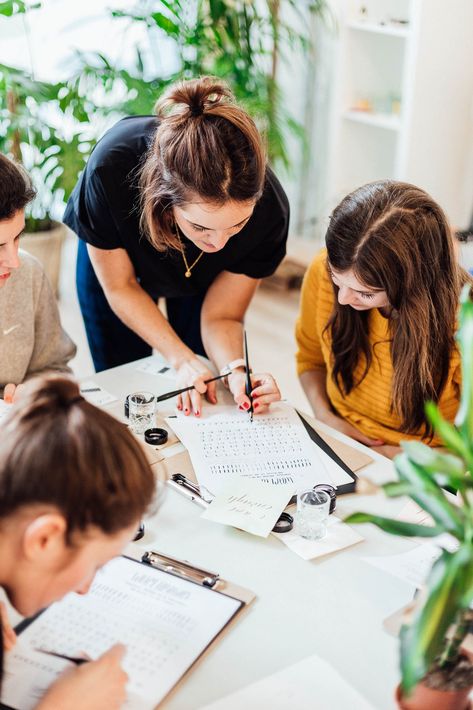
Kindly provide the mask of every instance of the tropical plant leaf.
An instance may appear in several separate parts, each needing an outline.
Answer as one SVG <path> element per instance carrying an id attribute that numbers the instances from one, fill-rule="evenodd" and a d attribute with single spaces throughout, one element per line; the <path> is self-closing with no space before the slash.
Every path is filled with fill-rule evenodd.
<path id="1" fill-rule="evenodd" d="M 375 525 L 385 532 L 390 534 L 411 537 L 435 537 L 444 531 L 440 526 L 427 526 L 415 524 L 375 515 L 368 513 L 358 512 L 350 515 L 343 521 L 348 524 L 371 523 Z"/>
<path id="2" fill-rule="evenodd" d="M 401 666 L 403 691 L 408 694 L 427 672 L 444 645 L 446 632 L 462 607 L 466 581 L 471 576 L 472 544 L 465 544 L 453 553 L 444 550 L 434 565 L 427 581 L 428 598 L 409 626 L 402 627 L 401 636 Z"/>
<path id="3" fill-rule="evenodd" d="M 395 467 L 401 479 L 412 484 L 413 490 L 411 497 L 418 505 L 431 515 L 434 521 L 445 531 L 449 532 L 459 539 L 463 539 L 464 531 L 464 514 L 462 510 L 448 501 L 443 491 L 430 474 L 417 464 L 413 463 L 405 452 L 395 457 L 394 462 Z"/>

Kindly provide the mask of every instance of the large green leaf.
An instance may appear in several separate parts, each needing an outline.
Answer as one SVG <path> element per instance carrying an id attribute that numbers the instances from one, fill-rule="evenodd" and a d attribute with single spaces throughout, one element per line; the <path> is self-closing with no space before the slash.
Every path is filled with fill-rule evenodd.
<path id="1" fill-rule="evenodd" d="M 434 480 L 443 488 L 449 487 L 458 490 L 463 490 L 467 488 L 473 488 L 473 479 L 467 471 L 464 460 L 449 453 L 445 453 L 430 447 L 420 442 L 412 441 L 401 442 L 401 446 L 412 462 L 420 466 L 433 477 Z"/>
<path id="2" fill-rule="evenodd" d="M 358 512 L 350 515 L 343 521 L 348 524 L 365 523 L 371 523 L 377 526 L 385 532 L 391 534 L 412 537 L 435 537 L 442 533 L 443 529 L 439 526 L 428 526 L 411 523 L 375 515 L 368 513 Z"/>
<path id="3" fill-rule="evenodd" d="M 468 461 L 470 457 L 470 453 L 469 448 L 459 431 L 442 417 L 436 404 L 432 402 L 427 402 L 425 406 L 426 414 L 434 429 L 446 447 L 459 456 Z"/>
<path id="4" fill-rule="evenodd" d="M 411 497 L 418 505 L 431 515 L 433 519 L 444 531 L 448 532 L 463 540 L 465 515 L 461 509 L 449 502 L 440 486 L 436 482 L 422 467 L 412 462 L 406 453 L 402 453 L 394 459 L 395 467 L 401 479 L 412 484 L 413 490 Z"/>
<path id="5" fill-rule="evenodd" d="M 444 645 L 446 632 L 462 607 L 466 581 L 471 575 L 472 549 L 471 544 L 461 546 L 456 552 L 451 553 L 444 550 L 434 565 L 427 581 L 428 598 L 409 626 L 404 626 L 401 632 L 401 658 L 402 686 L 407 695 L 427 672 Z"/>

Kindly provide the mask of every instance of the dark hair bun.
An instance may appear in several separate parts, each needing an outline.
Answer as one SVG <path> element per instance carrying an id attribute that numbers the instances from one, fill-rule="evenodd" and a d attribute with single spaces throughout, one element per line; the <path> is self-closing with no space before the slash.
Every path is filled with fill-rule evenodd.
<path id="1" fill-rule="evenodd" d="M 211 111 L 216 107 L 224 104 L 233 103 L 234 97 L 229 87 L 222 79 L 206 76 L 198 79 L 183 81 L 173 85 L 156 104 L 155 110 L 160 119 L 170 115 L 179 115 L 186 119 L 199 117 Z"/>

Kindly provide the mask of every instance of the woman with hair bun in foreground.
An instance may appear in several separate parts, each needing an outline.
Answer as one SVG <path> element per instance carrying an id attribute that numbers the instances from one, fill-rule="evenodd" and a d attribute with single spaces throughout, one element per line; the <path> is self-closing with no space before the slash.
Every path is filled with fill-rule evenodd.
<path id="1" fill-rule="evenodd" d="M 152 502 L 155 491 L 154 475 L 139 444 L 123 424 L 84 400 L 75 382 L 59 376 L 50 376 L 26 383 L 8 415 L 2 422 L 0 445 L 0 583 L 11 603 L 21 615 L 30 616 L 72 591 L 86 594 L 98 569 L 121 552 L 133 538 L 140 521 Z M 37 710 L 117 710 L 125 702 L 127 677 L 120 664 L 126 648 L 117 644 L 99 658 L 65 672 L 49 689 L 36 706 Z M 15 644 L 15 634 L 9 626 L 4 605 L 1 616 L 4 643 L 0 647 L 0 683 L 3 672 L 3 647 L 7 652 Z"/>

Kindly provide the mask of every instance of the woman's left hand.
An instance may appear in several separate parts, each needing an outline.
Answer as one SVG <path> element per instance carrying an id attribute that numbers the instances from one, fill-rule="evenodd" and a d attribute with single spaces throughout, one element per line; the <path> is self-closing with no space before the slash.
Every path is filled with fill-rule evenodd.
<path id="1" fill-rule="evenodd" d="M 266 412 L 271 402 L 279 401 L 281 398 L 281 394 L 275 380 L 271 374 L 267 373 L 251 375 L 253 408 L 255 414 L 260 414 Z M 246 373 L 239 371 L 234 371 L 228 378 L 228 385 L 236 403 L 244 412 L 250 409 L 250 400 L 246 393 Z"/>

